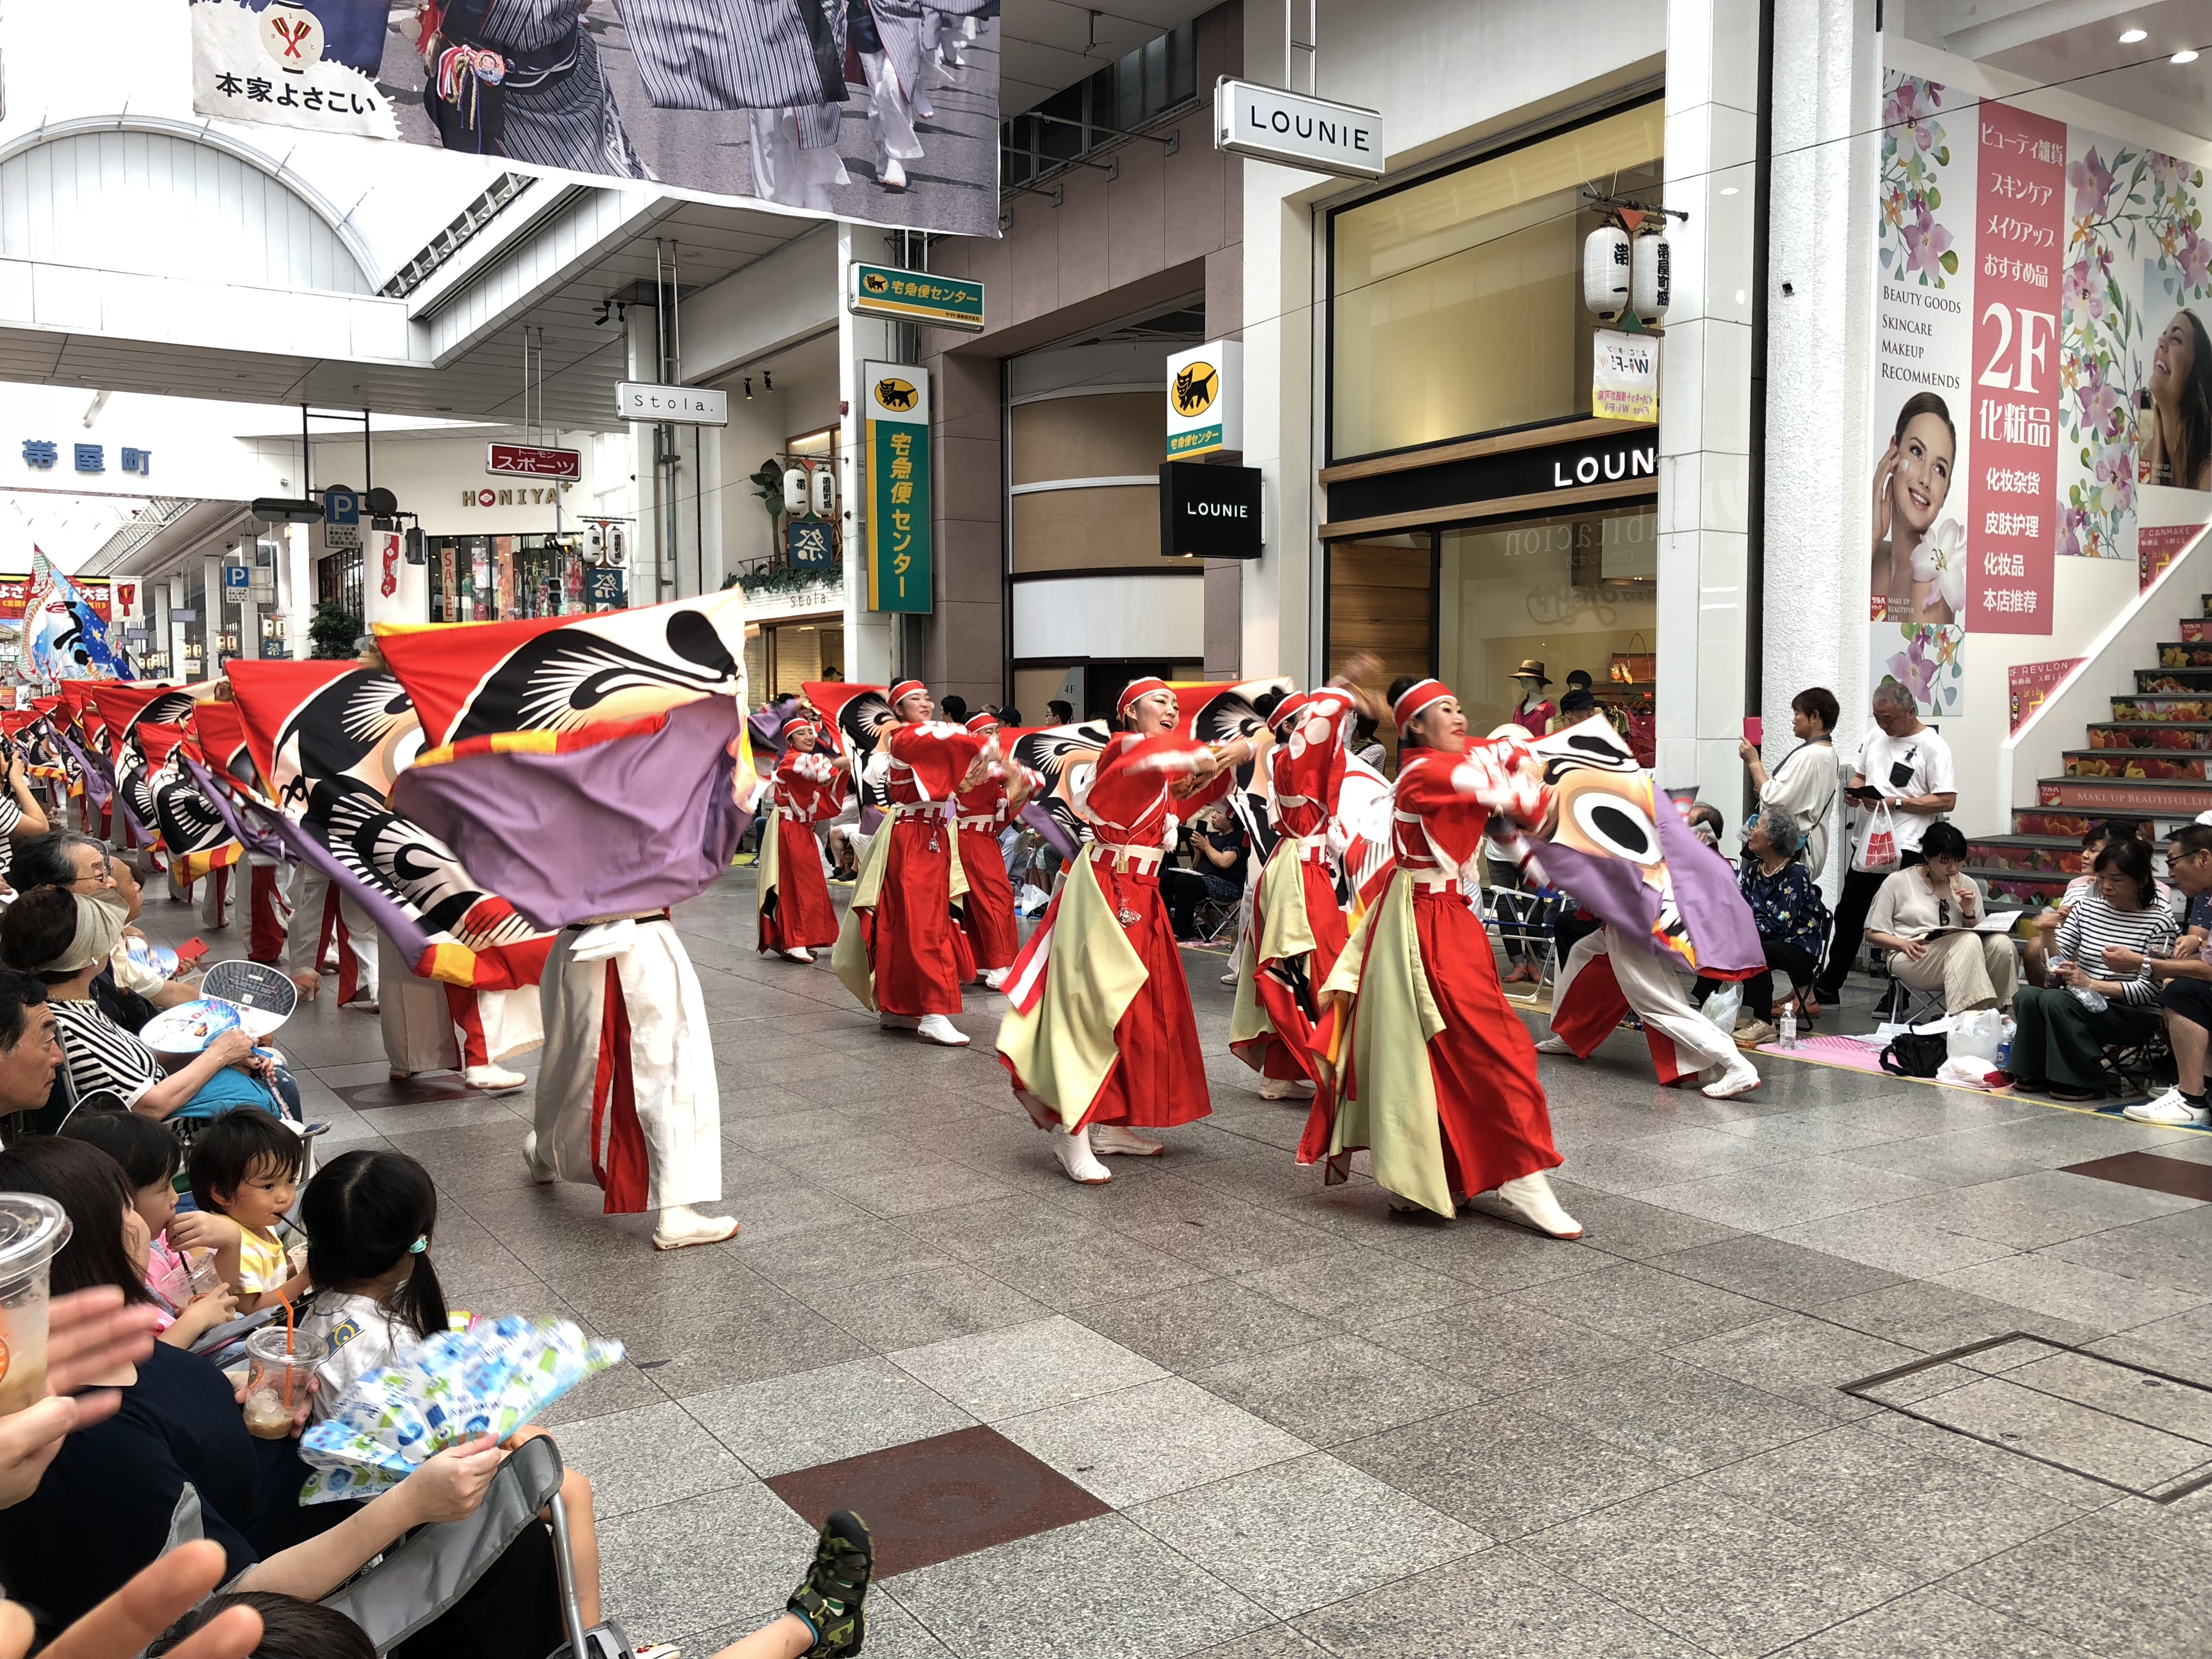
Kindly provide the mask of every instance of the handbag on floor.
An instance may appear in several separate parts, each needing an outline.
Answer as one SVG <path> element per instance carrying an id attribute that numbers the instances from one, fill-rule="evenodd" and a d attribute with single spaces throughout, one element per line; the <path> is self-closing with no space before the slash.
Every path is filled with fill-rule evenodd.
<path id="1" fill-rule="evenodd" d="M 1894 1036 L 1879 1057 L 1882 1070 L 1897 1076 L 1926 1079 L 1935 1077 L 1949 1056 L 1948 1037 L 1942 1034 L 1923 1034 L 1907 1030 Z"/>

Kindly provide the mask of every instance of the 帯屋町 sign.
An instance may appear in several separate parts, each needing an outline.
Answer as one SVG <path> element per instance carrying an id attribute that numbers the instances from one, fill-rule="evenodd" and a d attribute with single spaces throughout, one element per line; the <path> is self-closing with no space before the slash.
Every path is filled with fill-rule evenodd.
<path id="1" fill-rule="evenodd" d="M 575 481 L 580 480 L 580 452 L 574 449 L 494 442 L 488 445 L 486 472 L 490 475 Z"/>
<path id="2" fill-rule="evenodd" d="M 1320 173 L 1367 179 L 1379 178 L 1384 171 L 1383 128 L 1379 112 L 1254 83 L 1224 78 L 1216 84 L 1214 106 L 1215 146 L 1217 149 Z"/>
<path id="3" fill-rule="evenodd" d="M 1160 465 L 1161 556 L 1253 560 L 1262 556 L 1261 475 L 1259 469 L 1187 461 L 1168 461 Z"/>
<path id="4" fill-rule="evenodd" d="M 724 426 L 728 422 L 726 394 L 720 391 L 684 386 L 624 382 L 617 385 L 617 415 L 625 422 Z"/>

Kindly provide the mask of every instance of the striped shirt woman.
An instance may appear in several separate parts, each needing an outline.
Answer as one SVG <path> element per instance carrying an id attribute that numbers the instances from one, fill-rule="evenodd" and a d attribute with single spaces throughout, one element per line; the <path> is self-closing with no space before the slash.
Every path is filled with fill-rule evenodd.
<path id="1" fill-rule="evenodd" d="M 2069 1101 L 2091 1101 L 2105 1097 L 2111 1079 L 2105 1060 L 2106 1048 L 2133 1046 L 2155 1037 L 2160 1024 L 2159 994 L 2144 965 L 2118 970 L 2108 959 L 2116 950 L 2141 952 L 2134 960 L 2171 954 L 2179 933 L 2172 914 L 2158 899 L 2147 844 L 2129 837 L 2108 843 L 2094 862 L 2096 888 L 2076 902 L 2058 931 L 2050 971 L 2052 985 L 2020 989 L 2014 1002 L 2017 1024 L 2010 1065 L 2016 1088 Z"/>

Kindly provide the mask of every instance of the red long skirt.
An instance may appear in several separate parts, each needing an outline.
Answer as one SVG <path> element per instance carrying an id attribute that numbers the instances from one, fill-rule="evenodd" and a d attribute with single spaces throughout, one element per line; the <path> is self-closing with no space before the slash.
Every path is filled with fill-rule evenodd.
<path id="1" fill-rule="evenodd" d="M 1011 966 L 1018 952 L 1019 943 L 1013 908 L 1013 896 L 997 837 L 987 830 L 963 828 L 959 831 L 962 864 L 969 890 L 963 902 L 962 923 L 977 970 L 994 970 Z"/>
<path id="2" fill-rule="evenodd" d="M 763 952 L 803 948 L 825 948 L 835 945 L 840 928 L 822 866 L 820 845 L 811 825 L 797 823 L 777 813 L 775 823 L 779 839 L 777 882 L 772 895 L 758 913 L 757 948 Z"/>
<path id="3" fill-rule="evenodd" d="M 1444 1026 L 1427 1044 L 1449 1190 L 1461 1197 L 1492 1191 L 1507 1181 L 1559 1167 L 1564 1161 L 1553 1146 L 1545 1097 L 1539 1084 L 1533 1039 L 1504 998 L 1487 932 L 1463 896 L 1454 889 L 1415 888 L 1414 925 L 1429 986 Z M 1317 1098 L 1299 1155 L 1304 1163 L 1328 1155 L 1330 1102 Z"/>
<path id="4" fill-rule="evenodd" d="M 897 1016 L 957 1015 L 962 1011 L 962 987 L 975 974 L 968 940 L 955 921 L 951 900 L 951 833 L 942 818 L 900 816 L 881 832 L 893 836 L 873 921 L 872 959 L 878 1011 Z"/>
<path id="5" fill-rule="evenodd" d="M 1091 866 L 1112 908 L 1137 916 L 1124 930 L 1146 969 L 1147 979 L 1117 1023 L 1115 1039 L 1118 1054 L 1082 1127 L 1093 1123 L 1124 1124 L 1137 1127 L 1167 1127 L 1210 1115 L 1211 1105 L 1202 1050 L 1182 960 L 1155 872 L 1117 872 L 1102 860 Z M 1072 952 L 1050 964 L 1053 972 L 1082 971 Z"/>
<path id="6" fill-rule="evenodd" d="M 1256 1056 L 1261 1074 L 1274 1079 L 1319 1079 L 1313 1053 L 1328 1045 L 1317 1032 L 1318 988 L 1328 978 L 1349 939 L 1345 914 L 1338 908 L 1334 887 L 1323 866 L 1303 861 L 1297 865 L 1309 924 L 1316 946 L 1294 979 L 1261 963 L 1255 982 L 1255 997 L 1278 1034 L 1257 1045 L 1258 1055 L 1239 1052 L 1249 1063 Z M 1273 876 L 1263 876 L 1254 908 L 1267 898 L 1266 884 Z"/>

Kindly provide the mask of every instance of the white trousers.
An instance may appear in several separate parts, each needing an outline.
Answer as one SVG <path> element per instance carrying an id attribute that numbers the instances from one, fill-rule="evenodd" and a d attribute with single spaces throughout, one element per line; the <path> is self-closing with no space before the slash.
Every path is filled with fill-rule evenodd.
<path id="1" fill-rule="evenodd" d="M 374 936 L 381 965 L 379 979 L 380 1021 L 389 1067 L 393 1073 L 417 1073 L 458 1069 L 463 1062 L 444 983 L 416 976 L 396 945 L 380 928 Z"/>
<path id="2" fill-rule="evenodd" d="M 1739 1054 L 1730 1036 L 1723 1032 L 1689 1001 L 1682 978 L 1653 952 L 1630 940 L 1613 949 L 1615 931 L 1608 926 L 1577 941 L 1559 971 L 1553 1003 L 1555 1012 L 1567 1004 L 1575 980 L 1597 955 L 1608 955 L 1614 978 L 1633 1012 L 1646 1024 L 1671 1040 L 1680 1057 L 1698 1062 L 1686 1069 L 1700 1070 L 1732 1062 Z"/>
<path id="3" fill-rule="evenodd" d="M 333 884 L 326 874 L 304 863 L 298 867 L 295 879 L 293 907 L 287 928 L 284 968 L 293 975 L 315 975 L 320 971 L 322 920 Z M 374 1001 L 379 997 L 379 953 L 374 927 L 365 911 L 339 887 L 338 914 L 350 943 L 340 947 L 351 950 L 358 963 L 359 994 Z"/>
<path id="4" fill-rule="evenodd" d="M 595 1141 L 592 1104 L 599 1079 L 602 1030 L 608 1008 L 608 964 L 613 963 L 629 1032 L 626 1054 L 629 1093 L 647 1158 L 646 1183 L 641 1191 L 617 1176 L 607 1184 L 609 1212 L 636 1212 L 719 1200 L 722 1194 L 719 1093 L 702 988 L 677 932 L 665 920 L 642 920 L 560 932 L 547 959 L 539 990 L 546 1048 L 534 1096 L 538 1155 L 563 1181 L 595 1184 L 594 1162 L 613 1170 L 616 1139 L 627 1127 L 618 1121 L 614 1078 Z"/>

